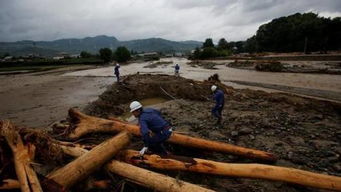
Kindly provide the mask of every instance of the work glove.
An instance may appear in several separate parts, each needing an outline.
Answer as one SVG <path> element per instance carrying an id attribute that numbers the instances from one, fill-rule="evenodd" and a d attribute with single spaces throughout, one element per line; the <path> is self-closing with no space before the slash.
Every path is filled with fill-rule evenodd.
<path id="1" fill-rule="evenodd" d="M 143 156 L 148 149 L 148 147 L 143 147 L 139 152 L 140 156 Z"/>

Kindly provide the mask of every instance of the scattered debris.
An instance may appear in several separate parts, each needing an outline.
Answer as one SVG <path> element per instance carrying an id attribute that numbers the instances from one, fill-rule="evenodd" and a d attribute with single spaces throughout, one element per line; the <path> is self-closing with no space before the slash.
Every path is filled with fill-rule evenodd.
<path id="1" fill-rule="evenodd" d="M 10 186 L 14 188 L 22 187 L 22 180 L 14 167 L 16 163 L 16 154 L 12 155 L 9 139 L 5 131 L 9 127 L 17 133 L 15 138 L 22 138 L 22 149 L 27 149 L 27 146 L 35 146 L 36 150 L 35 156 L 31 155 L 28 165 L 38 176 L 38 181 L 30 184 L 30 189 L 40 183 L 44 191 L 62 191 L 68 189 L 72 191 L 148 191 L 148 189 L 159 191 L 224 191 L 228 190 L 239 191 L 314 191 L 312 187 L 336 190 L 341 190 L 340 177 L 341 133 L 339 129 L 341 122 L 341 105 L 336 103 L 311 99 L 279 93 L 268 93 L 246 89 L 238 90 L 220 84 L 218 75 L 211 77 L 209 81 L 200 82 L 166 75 L 137 75 L 125 77 L 122 83 L 113 85 L 94 102 L 87 107 L 84 114 L 72 109 L 68 119 L 55 124 L 51 130 L 36 130 L 11 126 L 5 121 L 0 122 L 0 187 Z M 126 138 L 118 142 L 113 131 L 118 132 L 125 130 L 137 136 L 139 135 L 138 127 L 111 117 L 121 115 L 128 110 L 128 104 L 133 100 L 157 97 L 171 99 L 170 94 L 174 99 L 158 105 L 164 116 L 177 129 L 167 145 L 172 155 L 165 157 L 154 155 L 136 156 L 136 151 L 118 150 L 126 144 Z M 214 103 L 207 100 L 211 93 L 209 88 L 213 84 L 218 85 L 226 94 L 226 103 L 221 127 L 216 127 L 209 111 Z M 240 156 L 234 149 L 251 149 L 257 149 L 257 154 L 277 155 L 278 160 L 271 165 L 253 164 L 260 161 L 245 155 Z M 133 136 L 127 149 L 140 149 L 142 142 Z M 210 148 L 230 146 L 229 154 L 211 152 Z M 160 168 L 154 166 L 162 166 L 164 170 L 179 169 L 175 172 L 167 171 L 167 176 L 146 169 Z M 236 171 L 214 174 L 219 166 L 227 167 L 231 166 Z M 260 179 L 268 179 L 285 182 L 272 182 Z M 259 179 L 235 178 L 236 177 L 259 178 Z M 141 168 L 128 164 L 127 162 L 140 166 Z M 253 168 L 259 168 L 260 174 Z M 167 163 L 176 163 L 171 166 Z M 286 171 L 291 171 L 286 176 Z M 116 154 L 113 160 L 109 160 Z M 270 174 L 275 170 L 276 174 Z"/>

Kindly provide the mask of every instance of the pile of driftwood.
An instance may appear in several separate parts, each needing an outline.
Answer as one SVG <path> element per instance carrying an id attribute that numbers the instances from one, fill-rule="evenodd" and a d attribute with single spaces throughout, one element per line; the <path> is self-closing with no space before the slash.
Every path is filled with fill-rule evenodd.
<path id="1" fill-rule="evenodd" d="M 0 121 L 0 153 L 1 157 L 0 178 L 0 190 L 19 189 L 23 191 L 67 191 L 72 187 L 80 183 L 92 174 L 101 170 L 115 174 L 125 178 L 129 181 L 157 191 L 213 191 L 202 186 L 196 185 L 148 170 L 148 168 L 167 170 L 187 171 L 225 176 L 255 178 L 282 181 L 312 187 L 341 191 L 341 177 L 325 175 L 296 169 L 259 164 L 237 164 L 218 162 L 208 160 L 171 155 L 164 157 L 156 155 L 145 155 L 141 158 L 137 151 L 126 149 L 132 135 L 140 136 L 139 127 L 116 119 L 104 119 L 86 115 L 71 108 L 69 114 L 73 122 L 72 126 L 63 131 L 69 139 L 77 139 L 87 134 L 102 132 L 117 132 L 118 134 L 96 146 L 83 145 L 57 140 L 40 131 L 29 129 L 20 129 L 7 121 Z M 267 152 L 240 147 L 234 145 L 192 137 L 174 132 L 168 142 L 193 148 L 237 155 L 247 158 L 265 160 L 270 162 L 276 161 L 275 156 Z M 36 152 L 44 153 L 46 155 L 52 151 L 56 154 L 65 154 L 72 158 L 69 163 L 64 164 L 44 175 L 37 174 L 35 168 L 35 156 L 44 156 Z M 11 178 L 4 178 L 2 172 L 7 166 L 15 166 L 15 176 Z M 109 187 L 106 181 L 93 181 L 92 186 L 103 188 Z M 6 147 L 11 150 L 12 154 L 6 152 Z"/>

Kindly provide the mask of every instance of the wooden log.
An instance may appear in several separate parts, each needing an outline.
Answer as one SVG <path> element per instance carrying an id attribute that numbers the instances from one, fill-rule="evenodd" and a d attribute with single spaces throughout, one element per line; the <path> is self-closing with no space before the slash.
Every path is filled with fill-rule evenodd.
<path id="1" fill-rule="evenodd" d="M 20 184 L 18 180 L 8 179 L 4 179 L 6 180 L 0 181 L 1 185 L 0 186 L 0 190 L 5 190 L 16 189 L 20 189 Z"/>
<path id="2" fill-rule="evenodd" d="M 20 187 L 22 192 L 31 192 L 29 191 L 37 192 L 41 192 L 43 191 L 39 182 L 38 178 L 36 174 L 31 166 L 31 163 L 34 158 L 35 146 L 30 144 L 24 145 L 24 144 L 19 134 L 15 128 L 10 122 L 5 120 L 6 121 L 0 121 L 1 135 L 4 136 L 13 153 L 14 159 L 14 163 L 17 176 L 20 183 Z"/>
<path id="3" fill-rule="evenodd" d="M 159 169 L 164 170 L 177 170 L 203 173 L 226 176 L 241 177 L 263 179 L 281 181 L 312 187 L 333 190 L 341 191 L 341 177 L 327 175 L 310 172 L 297 169 L 258 164 L 245 164 L 225 163 L 195 158 L 189 158 L 173 156 L 167 157 L 161 157 L 158 155 L 145 155 L 141 158 L 138 151 L 130 150 L 124 150 L 117 155 L 118 159 L 134 165 Z"/>
<path id="4" fill-rule="evenodd" d="M 197 148 L 205 150 L 228 153 L 254 159 L 260 159 L 268 161 L 276 161 L 276 157 L 270 153 L 258 150 L 241 147 L 230 144 L 198 138 L 193 137 L 181 134 L 173 133 L 171 137 L 166 141 L 173 143 L 189 147 Z M 119 132 L 125 130 L 135 135 L 140 136 L 139 127 L 119 120 L 109 120 L 86 115 L 74 109 L 70 109 L 69 114 L 75 123 L 75 128 L 69 135 L 70 138 L 75 139 L 89 133 L 100 132 Z"/>
<path id="5" fill-rule="evenodd" d="M 77 182 L 83 179 L 112 158 L 118 151 L 129 143 L 130 135 L 128 132 L 121 132 L 121 133 L 97 146 L 90 151 L 83 155 L 79 157 L 65 166 L 51 173 L 46 177 L 51 180 L 52 180 L 62 186 L 66 189 L 70 187 Z M 76 154 L 80 155 L 85 151 L 83 150 Z"/>
<path id="6" fill-rule="evenodd" d="M 157 173 L 141 168 L 122 162 L 115 160 L 113 160 L 105 166 L 107 169 L 116 174 L 129 179 L 130 181 L 155 190 L 157 191 L 174 192 L 205 192 L 214 191 L 190 183 L 175 179 L 165 175 Z"/>
<path id="7" fill-rule="evenodd" d="M 178 192 L 187 192 L 198 191 L 198 192 L 202 191 L 204 192 L 213 191 L 187 182 L 186 182 L 169 177 L 162 174 L 157 173 L 137 167 L 126 163 L 115 160 L 113 160 L 106 164 L 106 169 L 116 174 L 124 177 L 129 179 L 129 181 L 133 182 L 139 185 L 159 191 L 163 191 L 167 192 L 171 191 Z M 78 157 L 78 155 L 85 155 L 87 150 L 82 149 L 78 147 L 64 146 L 62 148 L 65 153 L 74 157 Z M 75 148 L 73 149 L 66 149 L 68 148 Z"/>

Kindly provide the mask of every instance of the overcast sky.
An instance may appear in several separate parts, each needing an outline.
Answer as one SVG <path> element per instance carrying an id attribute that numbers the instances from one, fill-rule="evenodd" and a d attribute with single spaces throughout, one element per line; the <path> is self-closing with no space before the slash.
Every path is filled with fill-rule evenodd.
<path id="1" fill-rule="evenodd" d="M 127 40 L 156 37 L 172 40 L 197 40 L 202 41 L 210 36 L 215 41 L 224 36 L 228 41 L 244 40 L 254 35 L 259 26 L 281 16 L 286 16 L 298 12 L 304 13 L 310 11 L 326 17 L 332 17 L 341 16 L 341 0 L 0 0 L 0 41 L 35 40 L 53 40 L 63 38 L 81 38 L 89 36 L 103 35 L 114 36 L 120 40 Z"/>

